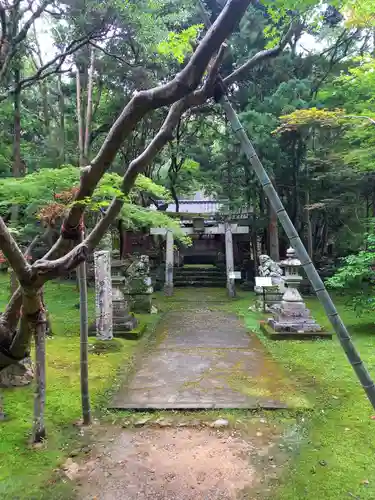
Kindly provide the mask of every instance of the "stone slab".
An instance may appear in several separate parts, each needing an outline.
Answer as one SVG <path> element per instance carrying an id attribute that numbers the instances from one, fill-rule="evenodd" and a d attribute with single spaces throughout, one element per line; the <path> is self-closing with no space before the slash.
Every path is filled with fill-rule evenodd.
<path id="1" fill-rule="evenodd" d="M 251 409 L 266 408 L 270 409 L 304 407 L 309 406 L 307 401 L 299 394 L 296 388 L 277 364 L 268 354 L 255 334 L 249 333 L 237 317 L 219 310 L 189 307 L 185 310 L 167 312 L 157 332 L 155 342 L 150 352 L 140 359 L 132 379 L 121 386 L 109 405 L 110 409 L 180 409 L 244 408 Z"/>
<path id="2" fill-rule="evenodd" d="M 324 331 L 299 332 L 285 331 L 275 331 L 268 325 L 264 322 L 260 321 L 260 327 L 263 333 L 269 338 L 273 340 L 314 340 L 321 339 L 332 340 L 332 333 Z"/>

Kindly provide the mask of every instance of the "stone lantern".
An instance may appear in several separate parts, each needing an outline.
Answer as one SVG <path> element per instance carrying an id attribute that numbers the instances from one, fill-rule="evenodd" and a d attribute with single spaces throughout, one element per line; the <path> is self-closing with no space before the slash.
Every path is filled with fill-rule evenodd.
<path id="1" fill-rule="evenodd" d="M 324 332 L 318 323 L 312 318 L 311 314 L 298 290 L 302 278 L 299 273 L 301 262 L 297 259 L 293 248 L 287 249 L 287 258 L 280 262 L 280 266 L 284 268 L 285 272 L 284 281 L 286 289 L 283 295 L 281 303 L 273 307 L 273 318 L 268 319 L 266 331 L 267 334 L 272 333 L 272 338 L 286 338 L 291 337 L 298 338 L 321 337 L 331 337 L 331 335 Z M 271 332 L 267 330 L 271 327 Z"/>
<path id="2" fill-rule="evenodd" d="M 300 260 L 296 258 L 295 250 L 291 247 L 286 251 L 287 258 L 280 262 L 280 267 L 284 268 L 284 282 L 287 287 L 294 288 L 298 290 L 300 283 L 303 278 L 300 276 L 299 271 L 301 264 Z"/>
<path id="3" fill-rule="evenodd" d="M 122 261 L 112 261 L 112 274 L 111 278 L 112 282 L 112 295 L 113 317 L 113 329 L 115 336 L 126 336 L 126 332 L 131 331 L 138 327 L 138 320 L 129 311 L 129 304 L 124 295 L 123 290 L 125 282 L 125 278 L 122 273 L 124 265 Z"/>

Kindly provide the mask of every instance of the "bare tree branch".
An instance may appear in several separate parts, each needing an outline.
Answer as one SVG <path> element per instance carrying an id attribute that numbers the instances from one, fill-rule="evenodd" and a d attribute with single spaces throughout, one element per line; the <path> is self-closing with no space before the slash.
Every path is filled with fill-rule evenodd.
<path id="1" fill-rule="evenodd" d="M 68 46 L 64 52 L 57 55 L 43 65 L 39 67 L 37 71 L 32 75 L 21 80 L 17 86 L 9 90 L 4 94 L 0 96 L 0 101 L 5 99 L 20 89 L 27 88 L 31 86 L 37 81 L 43 80 L 52 75 L 60 72 L 62 66 L 69 55 L 71 55 L 88 43 L 93 34 L 91 33 L 72 41 Z M 58 64 L 54 68 L 47 72 L 45 71 L 56 63 Z"/>
<path id="2" fill-rule="evenodd" d="M 99 50 L 108 56 L 115 59 L 123 64 L 133 68 L 138 67 L 139 67 L 139 65 L 130 63 L 120 56 L 119 56 L 116 54 L 110 52 L 103 47 L 91 41 L 90 40 L 90 45 L 91 45 Z"/>
<path id="3" fill-rule="evenodd" d="M 3 64 L 1 68 L 0 75 L 0 81 L 3 79 L 7 72 L 11 61 L 15 55 L 18 50 L 18 46 L 24 41 L 27 35 L 29 30 L 36 20 L 42 15 L 45 10 L 54 0 L 44 0 L 39 6 L 36 10 L 25 23 L 19 32 L 8 41 L 9 43 L 10 49 Z M 13 26 L 17 26 L 19 19 L 17 19 Z M 13 8 L 17 10 L 19 5 L 14 5 Z M 21 13 L 16 17 L 21 17 L 25 13 Z M 27 11 L 30 10 L 31 6 L 25 10 Z"/>
<path id="4" fill-rule="evenodd" d="M 260 51 L 240 67 L 233 71 L 230 75 L 223 79 L 225 85 L 228 86 L 232 84 L 236 81 L 243 79 L 249 71 L 261 62 L 265 61 L 264 60 L 273 58 L 279 55 L 284 49 L 286 45 L 290 42 L 292 38 L 301 28 L 301 23 L 295 19 L 290 25 L 285 35 L 283 36 L 278 45 L 270 49 Z"/>

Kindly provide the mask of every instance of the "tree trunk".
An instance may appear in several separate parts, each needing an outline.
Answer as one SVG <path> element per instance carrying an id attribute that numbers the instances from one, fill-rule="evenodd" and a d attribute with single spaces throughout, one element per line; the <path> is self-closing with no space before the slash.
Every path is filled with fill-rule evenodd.
<path id="1" fill-rule="evenodd" d="M 254 275 L 257 276 L 258 270 L 258 262 L 257 233 L 255 227 L 251 232 L 251 242 L 252 250 L 254 261 Z"/>
<path id="2" fill-rule="evenodd" d="M 271 259 L 277 262 L 280 260 L 279 244 L 278 221 L 277 214 L 273 209 L 270 203 L 268 203 L 269 217 L 269 245 L 270 255 Z M 272 183 L 275 185 L 274 179 L 272 177 Z"/>
<path id="3" fill-rule="evenodd" d="M 4 420 L 5 418 L 3 403 L 2 395 L 0 393 L 0 422 Z"/>
<path id="4" fill-rule="evenodd" d="M 77 67 L 76 76 L 76 101 L 77 111 L 78 133 L 78 138 L 79 160 L 79 165 L 82 166 L 85 164 L 84 159 L 84 132 L 82 112 L 81 99 L 81 90 L 80 75 L 79 70 Z"/>
<path id="5" fill-rule="evenodd" d="M 90 136 L 90 132 L 92 117 L 92 101 L 93 85 L 94 63 L 94 50 L 91 46 L 90 57 L 90 66 L 88 72 L 88 80 L 87 97 L 86 116 L 85 129 L 84 144 L 84 148 L 83 157 L 86 164 L 89 163 Z"/>
<path id="6" fill-rule="evenodd" d="M 177 193 L 174 185 L 172 184 L 171 183 L 170 189 L 173 200 L 174 200 L 176 209 L 176 213 L 179 213 L 179 201 Z"/>
<path id="7" fill-rule="evenodd" d="M 306 191 L 305 204 L 306 202 L 305 209 L 306 226 L 307 232 L 307 250 L 310 257 L 313 262 L 313 238 L 311 220 L 309 207 L 310 203 L 310 194 L 308 188 Z"/>
<path id="8" fill-rule="evenodd" d="M 58 84 L 59 104 L 60 126 L 60 160 L 63 165 L 65 162 L 65 103 L 64 96 L 62 88 L 62 84 L 61 75 L 58 75 Z"/>
<path id="9" fill-rule="evenodd" d="M 12 175 L 16 178 L 23 176 L 23 166 L 21 156 L 21 91 L 18 87 L 20 80 L 20 62 L 18 56 L 15 61 L 14 78 L 14 83 L 15 89 L 13 102 L 14 112 L 14 127 L 13 150 Z M 18 281 L 16 275 L 12 269 L 10 276 L 10 295 L 12 296 L 18 287 Z M 11 221 L 13 225 L 17 225 L 19 212 L 19 205 L 13 205 L 11 211 Z"/>

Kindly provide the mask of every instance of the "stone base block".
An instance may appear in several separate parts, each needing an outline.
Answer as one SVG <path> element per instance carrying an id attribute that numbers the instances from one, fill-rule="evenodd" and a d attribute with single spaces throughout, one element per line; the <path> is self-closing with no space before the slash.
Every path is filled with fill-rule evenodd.
<path id="1" fill-rule="evenodd" d="M 122 338 L 130 340 L 137 340 L 142 337 L 146 330 L 146 324 L 139 324 L 138 327 L 130 331 L 128 330 L 120 330 L 120 329 L 115 332 L 115 336 L 119 338 Z"/>
<path id="2" fill-rule="evenodd" d="M 28 357 L 20 361 L 15 362 L 0 371 L 0 387 L 21 387 L 30 384 L 34 378 L 34 371 L 31 358 Z"/>
<path id="3" fill-rule="evenodd" d="M 139 321 L 134 315 L 130 315 L 124 318 L 113 318 L 113 336 L 118 337 L 125 338 L 124 335 L 125 332 L 131 332 L 136 330 L 139 326 Z M 96 324 L 94 323 L 89 326 L 89 336 L 96 336 Z"/>
<path id="4" fill-rule="evenodd" d="M 136 313 L 151 313 L 152 305 L 152 295 L 150 294 L 137 294 L 131 296 L 131 311 L 135 312 Z"/>
<path id="5" fill-rule="evenodd" d="M 332 339 L 332 333 L 327 332 L 323 331 L 291 331 L 293 330 L 276 331 L 269 325 L 264 321 L 260 321 L 260 328 L 263 333 L 269 338 L 273 340 L 308 340 L 325 339 L 329 340 Z"/>
<path id="6" fill-rule="evenodd" d="M 164 287 L 164 292 L 165 296 L 172 296 L 173 294 L 173 285 L 169 285 L 165 284 Z"/>

